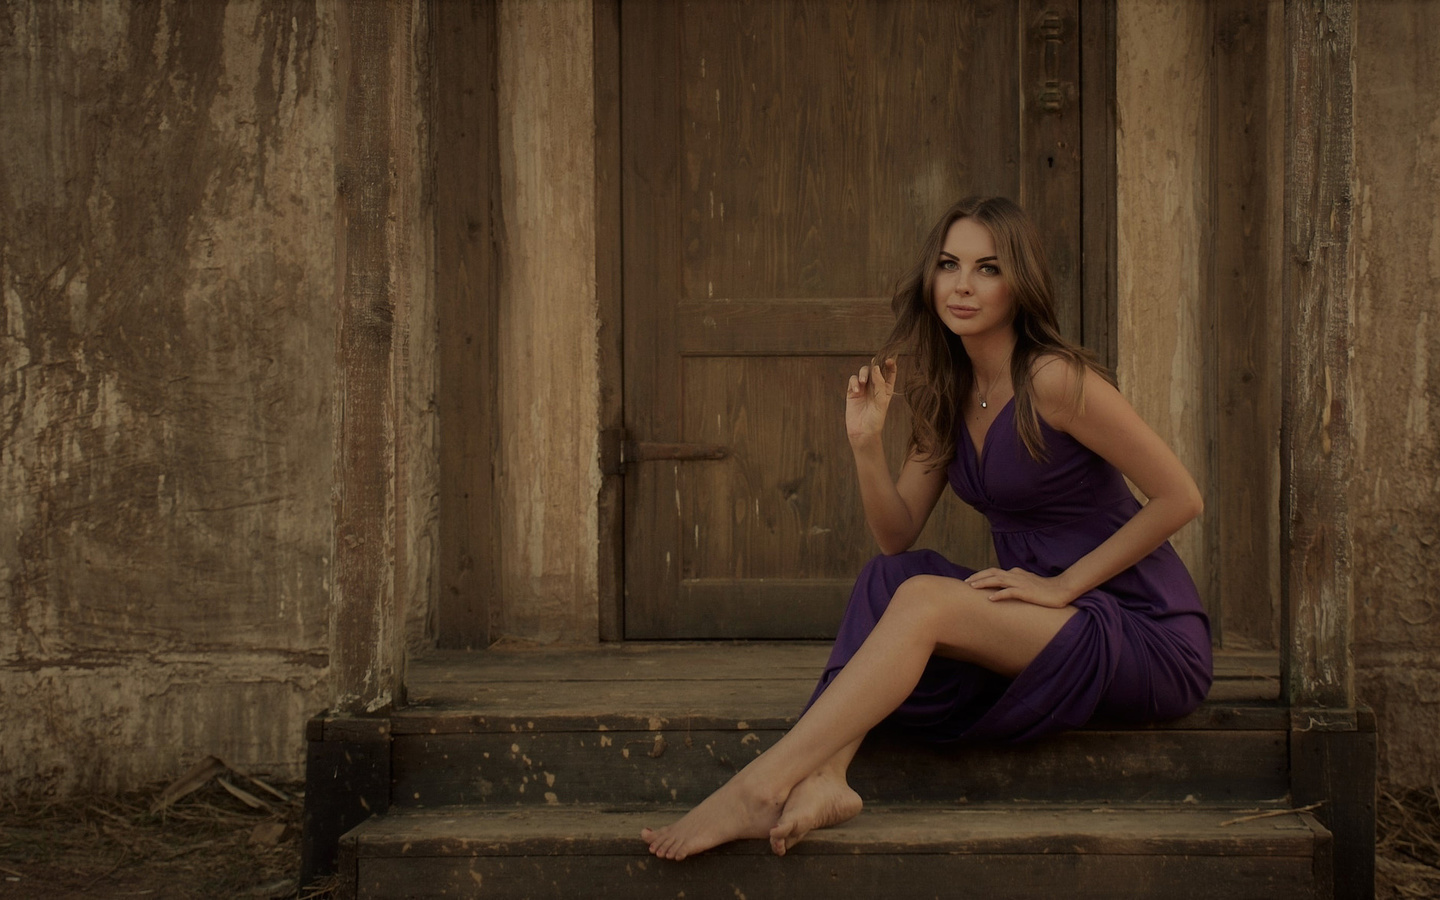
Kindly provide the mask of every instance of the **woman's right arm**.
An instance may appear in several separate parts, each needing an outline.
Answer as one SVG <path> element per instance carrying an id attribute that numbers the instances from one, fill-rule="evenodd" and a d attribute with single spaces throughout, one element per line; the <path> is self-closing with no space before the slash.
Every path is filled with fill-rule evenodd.
<path id="1" fill-rule="evenodd" d="M 945 466 L 929 466 L 913 454 L 906 459 L 898 479 L 892 481 L 882 442 L 883 427 L 896 380 L 896 363 L 890 358 L 882 367 L 863 366 L 857 375 L 851 376 L 847 390 L 846 419 L 847 432 L 855 459 L 867 524 L 884 554 L 893 555 L 909 549 L 918 537 L 942 492 L 946 481 Z"/>

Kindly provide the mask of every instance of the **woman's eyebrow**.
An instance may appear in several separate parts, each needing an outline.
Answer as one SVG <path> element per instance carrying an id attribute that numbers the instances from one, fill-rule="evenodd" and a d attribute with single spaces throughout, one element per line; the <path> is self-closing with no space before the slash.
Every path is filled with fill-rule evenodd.
<path id="1" fill-rule="evenodd" d="M 977 259 L 976 264 L 991 261 L 998 261 L 998 256 L 988 256 Z"/>

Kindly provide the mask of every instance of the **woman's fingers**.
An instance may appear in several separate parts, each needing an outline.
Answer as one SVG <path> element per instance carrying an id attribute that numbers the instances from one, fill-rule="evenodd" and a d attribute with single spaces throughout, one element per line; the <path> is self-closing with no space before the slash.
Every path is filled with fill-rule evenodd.
<path id="1" fill-rule="evenodd" d="M 966 579 L 966 583 L 973 587 L 994 586 L 998 585 L 995 579 L 1000 576 L 1006 573 L 1003 570 L 992 567 L 974 573 Z"/>

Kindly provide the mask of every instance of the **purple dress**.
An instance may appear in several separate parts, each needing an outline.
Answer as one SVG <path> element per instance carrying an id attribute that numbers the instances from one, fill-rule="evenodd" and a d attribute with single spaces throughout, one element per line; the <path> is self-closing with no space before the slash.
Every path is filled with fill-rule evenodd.
<path id="1" fill-rule="evenodd" d="M 1212 679 L 1209 625 L 1192 578 L 1168 541 L 1145 558 L 1072 602 L 1077 610 L 1040 654 L 1014 679 L 959 661 L 932 656 L 915 690 L 883 724 L 900 727 L 935 741 L 978 740 L 1020 741 L 1083 725 L 1093 717 L 1138 722 L 1176 718 L 1194 710 L 1205 697 Z M 1013 400 L 996 416 L 978 456 L 963 422 L 958 428 L 955 457 L 947 471 L 952 489 L 989 519 L 1000 568 L 1018 567 L 1047 577 L 1059 574 L 1118 530 L 1141 508 L 1117 470 L 1078 441 L 1040 422 L 1048 459 L 1038 463 L 1029 454 L 1015 429 Z M 967 577 L 976 570 L 955 564 L 934 551 L 922 550 L 874 558 L 860 573 L 812 703 L 859 648 L 904 580 L 917 575 Z"/>

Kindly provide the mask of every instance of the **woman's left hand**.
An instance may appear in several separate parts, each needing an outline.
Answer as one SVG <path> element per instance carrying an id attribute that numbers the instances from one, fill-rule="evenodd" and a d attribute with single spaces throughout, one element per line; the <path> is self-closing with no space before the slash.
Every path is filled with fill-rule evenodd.
<path id="1" fill-rule="evenodd" d="M 1019 568 L 1004 569 L 988 568 L 977 572 L 967 578 L 965 582 L 976 589 L 993 591 L 987 598 L 992 601 L 1011 599 L 1018 600 L 1049 608 L 1062 608 L 1069 605 L 1076 597 L 1061 584 L 1059 579 L 1043 577 Z"/>

